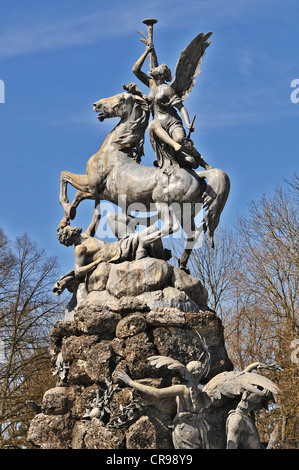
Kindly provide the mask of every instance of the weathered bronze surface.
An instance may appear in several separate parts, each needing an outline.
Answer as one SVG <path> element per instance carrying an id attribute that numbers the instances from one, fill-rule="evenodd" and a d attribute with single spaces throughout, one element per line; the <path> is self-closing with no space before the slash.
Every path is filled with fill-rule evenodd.
<path id="1" fill-rule="evenodd" d="M 148 38 L 143 32 L 141 40 L 146 44 L 146 50 L 133 67 L 133 72 L 149 89 L 149 96 L 144 95 L 134 83 L 124 86 L 125 91 L 116 95 L 98 101 L 92 106 L 100 121 L 108 118 L 119 117 L 121 121 L 106 138 L 99 151 L 88 160 L 85 176 L 63 171 L 60 177 L 60 201 L 65 213 L 59 228 L 69 225 L 76 214 L 76 209 L 83 199 L 93 199 L 96 203 L 91 223 L 84 233 L 93 237 L 101 216 L 99 203 L 104 200 L 122 207 L 125 213 L 130 215 L 130 206 L 138 204 L 145 211 L 156 210 L 161 223 L 162 228 L 143 233 L 139 243 L 143 245 L 144 257 L 151 246 L 160 239 L 177 231 L 182 227 L 187 241 L 179 263 L 180 268 L 186 270 L 189 257 L 193 247 L 204 230 L 213 246 L 213 236 L 229 193 L 230 183 L 228 176 L 221 169 L 213 169 L 203 159 L 201 155 L 195 148 L 190 136 L 194 129 L 194 118 L 191 124 L 186 108 L 183 103 L 192 89 L 199 73 L 211 33 L 197 35 L 180 55 L 176 68 L 175 77 L 170 85 L 164 82 L 171 79 L 171 72 L 165 64 L 158 65 L 157 59 L 153 43 L 153 25 L 157 20 L 149 19 L 144 21 L 148 28 Z M 144 152 L 144 135 L 147 128 L 156 158 L 153 168 L 139 164 Z M 203 206 L 205 210 L 205 221 L 197 227 L 194 219 Z M 70 204 L 67 194 L 68 183 L 78 190 L 74 200 Z M 140 69 L 148 55 L 151 69 L 148 76 Z M 187 137 L 181 117 L 175 109 L 179 111 L 189 132 Z M 194 171 L 200 165 L 204 167 L 205 171 Z M 153 119 L 149 121 L 151 112 Z"/>
<path id="2" fill-rule="evenodd" d="M 232 372 L 232 365 L 225 348 L 222 323 L 217 314 L 209 309 L 207 292 L 200 280 L 189 274 L 187 265 L 191 252 L 203 231 L 213 247 L 213 237 L 229 194 L 230 181 L 225 172 L 206 163 L 191 139 L 194 129 L 195 115 L 191 121 L 184 103 L 195 83 L 212 33 L 198 34 L 179 56 L 173 81 L 170 69 L 164 64 L 159 64 L 153 41 L 153 29 L 156 19 L 145 19 L 149 35 L 139 32 L 146 49 L 133 66 L 133 74 L 150 90 L 146 96 L 134 82 L 123 86 L 122 92 L 94 103 L 93 108 L 100 121 L 118 116 L 119 122 L 106 138 L 101 147 L 88 161 L 85 175 L 63 171 L 60 176 L 60 202 L 65 213 L 58 227 L 58 241 L 66 246 L 74 246 L 74 267 L 55 284 L 53 291 L 58 296 L 66 289 L 73 294 L 66 308 L 64 320 L 58 320 L 51 333 L 51 357 L 54 373 L 59 379 L 55 387 L 46 392 L 29 429 L 28 439 L 40 448 L 105 449 L 179 449 L 262 448 L 259 437 L 250 413 L 276 397 L 279 390 L 270 380 L 252 372 L 256 368 L 272 368 L 256 362 L 241 372 Z M 168 263 L 171 253 L 163 247 L 163 238 L 180 230 L 184 231 L 186 242 L 177 268 Z M 105 217 L 116 240 L 108 242 L 95 236 L 101 216 L 100 201 L 110 201 L 123 211 L 108 212 Z M 84 199 L 93 199 L 95 204 L 90 225 L 84 230 L 70 226 L 79 205 Z M 147 129 L 155 156 L 152 167 L 140 164 L 144 153 L 144 140 Z M 69 202 L 67 191 L 68 184 L 77 189 L 74 200 Z M 150 70 L 147 75 L 143 70 L 145 59 L 149 59 Z M 196 217 L 203 207 L 204 215 L 199 223 Z M 181 382 L 174 382 L 173 373 L 178 373 Z M 276 441 L 273 434 L 269 447 Z M 146 216 L 135 216 L 136 210 Z M 201 165 L 203 171 L 195 171 Z"/>

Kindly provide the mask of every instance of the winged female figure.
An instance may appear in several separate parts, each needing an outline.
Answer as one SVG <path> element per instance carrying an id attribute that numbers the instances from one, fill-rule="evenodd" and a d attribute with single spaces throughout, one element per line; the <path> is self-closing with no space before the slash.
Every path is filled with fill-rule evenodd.
<path id="1" fill-rule="evenodd" d="M 124 371 L 118 371 L 118 378 L 126 384 L 146 394 L 157 398 L 176 397 L 177 411 L 173 424 L 173 431 L 172 435 L 173 443 L 175 449 L 208 449 L 209 445 L 208 436 L 209 426 L 205 419 L 204 410 L 209 407 L 212 402 L 209 396 L 202 391 L 203 387 L 201 380 L 209 374 L 210 364 L 210 357 L 205 342 L 200 337 L 200 340 L 203 350 L 198 360 L 189 362 L 186 366 L 180 362 L 172 358 L 164 356 L 153 356 L 148 358 L 150 364 L 158 368 L 165 366 L 170 370 L 176 371 L 181 377 L 185 384 L 177 384 L 167 387 L 161 389 L 145 385 L 132 380 Z"/>
<path id="2" fill-rule="evenodd" d="M 166 64 L 159 65 L 153 43 L 144 35 L 142 40 L 146 45 L 145 51 L 134 65 L 132 70 L 139 80 L 150 88 L 148 97 L 153 117 L 148 129 L 151 143 L 157 158 L 155 165 L 167 171 L 170 164 L 192 169 L 202 166 L 207 170 L 212 168 L 204 160 L 202 156 L 196 149 L 190 135 L 194 128 L 190 120 L 188 112 L 183 103 L 195 84 L 195 78 L 199 75 L 203 57 L 206 49 L 211 44 L 208 40 L 212 33 L 210 32 L 205 35 L 201 33 L 195 37 L 180 55 L 177 64 L 173 82 L 171 71 Z M 148 75 L 141 70 L 147 56 L 150 56 L 150 70 Z M 189 132 L 187 137 L 183 124 L 182 117 Z M 165 82 L 172 82 L 170 85 Z"/>

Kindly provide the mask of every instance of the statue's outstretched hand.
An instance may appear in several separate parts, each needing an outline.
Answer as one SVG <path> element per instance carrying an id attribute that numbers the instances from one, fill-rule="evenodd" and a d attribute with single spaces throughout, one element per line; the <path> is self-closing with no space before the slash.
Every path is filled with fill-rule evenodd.
<path id="1" fill-rule="evenodd" d="M 128 385 L 130 385 L 131 381 L 131 378 L 122 370 L 118 370 L 120 371 L 117 371 L 116 375 L 118 379 Z"/>
<path id="2" fill-rule="evenodd" d="M 187 125 L 187 127 L 190 132 L 191 133 L 192 133 L 196 130 L 195 129 L 194 125 L 190 123 L 190 124 Z"/>
<path id="3" fill-rule="evenodd" d="M 154 50 L 154 44 L 152 43 L 148 43 L 146 46 L 146 52 L 149 53 Z"/>
<path id="4" fill-rule="evenodd" d="M 149 41 L 149 40 L 145 34 L 144 35 L 143 31 L 139 30 L 138 32 L 142 37 L 141 36 L 140 41 L 147 45 L 148 45 Z"/>

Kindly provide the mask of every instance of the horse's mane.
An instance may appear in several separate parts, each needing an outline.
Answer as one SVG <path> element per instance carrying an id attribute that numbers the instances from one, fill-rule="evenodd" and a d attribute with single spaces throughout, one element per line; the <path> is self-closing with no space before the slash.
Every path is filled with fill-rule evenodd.
<path id="1" fill-rule="evenodd" d="M 128 120 L 131 125 L 124 134 L 117 139 L 114 143 L 127 144 L 133 142 L 139 142 L 140 140 L 144 141 L 144 134 L 148 124 L 149 115 L 149 111 L 141 104 L 142 111 L 142 115 L 138 118 L 134 118 L 137 109 L 140 108 L 140 103 L 137 103 L 137 98 L 135 95 L 135 103 L 131 114 Z"/>
<path id="2" fill-rule="evenodd" d="M 136 148 L 140 158 L 144 154 L 143 149 L 144 141 L 144 137 L 145 131 L 147 127 L 150 113 L 149 109 L 149 105 L 145 97 L 138 94 L 140 93 L 131 93 L 134 100 L 134 104 L 130 115 L 127 120 L 128 125 L 126 131 L 113 142 L 122 145 L 126 146 L 130 145 L 130 148 Z"/>

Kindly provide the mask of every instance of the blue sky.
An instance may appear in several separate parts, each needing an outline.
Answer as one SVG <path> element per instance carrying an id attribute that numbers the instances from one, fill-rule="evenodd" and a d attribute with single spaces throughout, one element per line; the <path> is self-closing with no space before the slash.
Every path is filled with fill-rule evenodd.
<path id="1" fill-rule="evenodd" d="M 197 83 L 185 104 L 191 116 L 197 113 L 196 128 L 193 138 L 197 148 L 211 165 L 222 169 L 230 176 L 232 188 L 222 219 L 223 224 L 229 226 L 234 224 L 238 215 L 246 214 L 248 202 L 261 198 L 263 192 L 270 194 L 277 183 L 281 183 L 298 169 L 298 143 L 299 105 L 291 102 L 291 82 L 299 77 L 298 47 L 299 43 L 299 0 L 187 0 L 183 2 L 175 0 L 152 1 L 78 0 L 27 0 L 0 0 L 0 78 L 5 84 L 5 103 L 0 103 L 1 206 L 0 225 L 11 238 L 26 232 L 52 255 L 58 255 L 64 270 L 73 265 L 72 249 L 60 245 L 56 238 L 56 229 L 63 213 L 58 201 L 60 171 L 65 170 L 84 174 L 87 161 L 100 147 L 103 140 L 116 123 L 113 119 L 100 124 L 92 110 L 92 103 L 101 98 L 111 96 L 122 91 L 122 84 L 137 80 L 130 70 L 144 48 L 137 33 L 138 28 L 147 31 L 141 20 L 150 17 L 158 18 L 153 37 L 160 63 L 165 62 L 174 71 L 179 54 L 198 33 L 212 31 L 212 43 L 207 51 Z M 75 223 L 85 228 L 90 221 L 93 205 L 89 200 L 80 205 Z M 154 157 L 147 137 L 145 165 L 151 166 Z M 139 83 L 139 87 L 146 93 L 145 87 Z"/>

